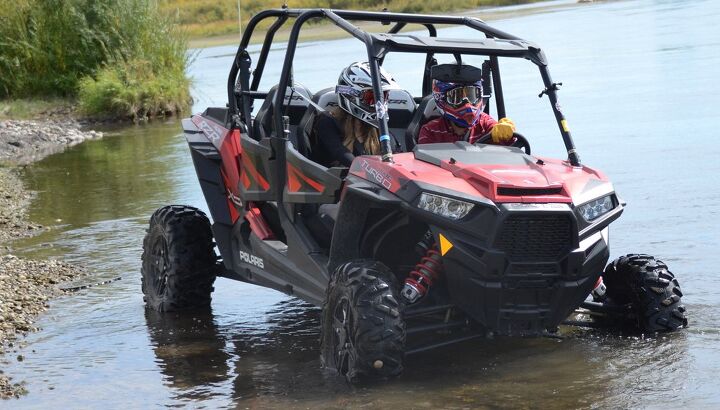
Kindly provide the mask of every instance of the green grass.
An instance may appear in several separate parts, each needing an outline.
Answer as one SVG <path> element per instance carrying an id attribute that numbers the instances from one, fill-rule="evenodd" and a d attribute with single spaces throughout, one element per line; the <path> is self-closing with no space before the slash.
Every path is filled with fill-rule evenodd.
<path id="1" fill-rule="evenodd" d="M 161 9 L 174 16 L 188 34 L 190 38 L 194 39 L 232 34 L 237 34 L 239 29 L 238 16 L 238 0 L 159 0 Z M 373 10 L 379 11 L 386 7 L 393 12 L 426 13 L 439 13 L 473 9 L 483 7 L 508 5 L 535 2 L 539 0 L 458 0 L 454 1 L 440 0 L 324 0 L 286 0 L 287 5 L 292 8 L 327 8 Z M 259 11 L 270 8 L 278 8 L 283 5 L 283 1 L 257 0 L 241 0 L 240 5 L 240 14 L 243 28 L 251 17 Z"/>
<path id="2" fill-rule="evenodd" d="M 188 61 L 186 53 L 187 41 L 169 16 L 159 11 L 156 0 L 19 0 L 0 7 L 0 98 L 21 98 L 80 97 L 80 105 L 88 114 L 117 117 L 140 117 L 167 113 L 169 108 L 174 110 L 189 103 L 189 83 L 184 74 Z M 98 94 L 112 99 L 113 104 L 100 104 Z M 144 96 L 131 90 L 148 89 Z"/>
<path id="3" fill-rule="evenodd" d="M 103 117 L 112 112 L 111 116 L 129 118 L 136 120 L 149 117 L 169 115 L 184 111 L 190 106 L 191 100 L 189 93 L 189 81 L 182 70 L 177 70 L 159 75 L 153 71 L 152 65 L 145 61 L 136 61 L 105 66 L 95 77 L 87 77 L 81 80 L 79 99 L 82 112 L 93 117 Z"/>
<path id="4" fill-rule="evenodd" d="M 60 112 L 74 112 L 75 108 L 75 104 L 74 100 L 60 97 L 53 97 L 45 99 L 39 99 L 35 98 L 31 99 L 10 99 L 0 100 L 0 120 L 11 119 L 32 119 L 44 116 L 48 116 L 49 113 Z"/>

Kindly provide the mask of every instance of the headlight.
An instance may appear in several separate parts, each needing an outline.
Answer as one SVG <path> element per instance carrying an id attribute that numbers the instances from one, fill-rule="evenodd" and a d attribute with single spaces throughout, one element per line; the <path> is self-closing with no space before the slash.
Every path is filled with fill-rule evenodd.
<path id="1" fill-rule="evenodd" d="M 614 206 L 611 195 L 609 195 L 592 201 L 582 205 L 577 208 L 580 213 L 584 219 L 588 222 L 590 222 L 607 213 L 614 208 Z"/>
<path id="2" fill-rule="evenodd" d="M 475 205 L 467 202 L 438 195 L 422 192 L 418 206 L 419 208 L 453 220 L 457 220 L 462 218 L 467 215 L 474 206 Z"/>

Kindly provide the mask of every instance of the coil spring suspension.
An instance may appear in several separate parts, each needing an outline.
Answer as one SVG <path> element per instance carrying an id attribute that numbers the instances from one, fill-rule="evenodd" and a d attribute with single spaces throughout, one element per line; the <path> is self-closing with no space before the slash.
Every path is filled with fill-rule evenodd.
<path id="1" fill-rule="evenodd" d="M 441 261 L 442 257 L 435 244 L 427 250 L 427 251 L 420 261 L 410 273 L 406 279 L 401 294 L 408 304 L 412 304 L 427 294 L 430 287 L 439 277 L 442 271 L 442 266 Z"/>

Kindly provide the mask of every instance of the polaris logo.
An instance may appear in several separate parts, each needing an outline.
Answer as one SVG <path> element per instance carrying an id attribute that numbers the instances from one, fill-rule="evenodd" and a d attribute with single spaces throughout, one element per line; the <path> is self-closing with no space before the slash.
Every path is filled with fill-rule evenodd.
<path id="1" fill-rule="evenodd" d="M 264 262 L 262 258 L 250 254 L 241 250 L 240 249 L 239 254 L 240 260 L 245 263 L 250 264 L 257 267 L 261 269 L 264 269 Z"/>

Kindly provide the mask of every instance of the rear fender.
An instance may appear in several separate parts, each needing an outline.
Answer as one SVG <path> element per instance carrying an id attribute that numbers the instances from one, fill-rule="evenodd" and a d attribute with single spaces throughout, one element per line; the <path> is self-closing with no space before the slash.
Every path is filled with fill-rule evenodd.
<path id="1" fill-rule="evenodd" d="M 231 257 L 230 239 L 228 235 L 229 229 L 239 217 L 239 212 L 235 205 L 230 201 L 226 184 L 228 178 L 223 170 L 223 161 L 219 151 L 206 135 L 189 119 L 184 119 L 183 123 L 184 135 L 188 143 L 195 170 L 213 222 L 213 233 L 223 259 L 228 262 Z"/>

